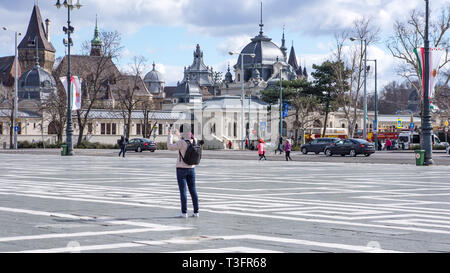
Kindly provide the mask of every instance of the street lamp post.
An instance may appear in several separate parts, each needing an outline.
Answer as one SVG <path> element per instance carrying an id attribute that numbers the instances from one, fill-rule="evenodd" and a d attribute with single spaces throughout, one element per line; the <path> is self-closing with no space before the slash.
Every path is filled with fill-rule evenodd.
<path id="1" fill-rule="evenodd" d="M 79 1 L 74 5 L 72 0 L 64 0 L 63 6 L 67 9 L 68 19 L 67 24 L 68 22 L 67 28 L 63 26 L 63 31 L 67 34 L 68 38 L 67 43 L 68 52 L 67 53 L 68 61 L 67 84 L 67 114 L 66 137 L 67 151 L 66 155 L 70 156 L 74 156 L 73 145 L 73 124 L 72 119 L 71 86 L 71 79 L 70 56 L 70 48 L 72 44 L 71 33 L 73 33 L 74 29 L 70 24 L 71 23 L 70 18 L 70 11 L 75 7 L 79 10 L 82 6 Z M 57 2 L 55 5 L 58 9 L 61 8 L 60 0 L 57 0 Z"/>
<path id="2" fill-rule="evenodd" d="M 363 103 L 364 111 L 363 130 L 363 137 L 366 141 L 367 137 L 367 83 L 367 56 L 367 39 L 357 38 L 350 38 L 351 41 L 359 40 L 364 43 L 364 94 Z"/>
<path id="3" fill-rule="evenodd" d="M 422 122 L 423 120 L 422 133 L 423 135 L 422 148 L 425 152 L 424 161 L 424 165 L 433 165 L 434 163 L 432 159 L 432 143 L 431 136 L 432 128 L 430 107 L 429 92 L 430 94 L 429 85 L 429 45 L 428 32 L 429 10 L 429 1 L 425 0 L 426 5 L 425 28 L 424 45 L 425 49 L 424 72 L 424 92 L 423 115 Z"/>
<path id="4" fill-rule="evenodd" d="M 256 55 L 252 53 L 243 53 L 229 52 L 230 55 L 240 55 L 241 61 L 241 83 L 242 81 L 241 89 L 242 87 L 241 94 L 241 139 L 242 137 L 241 145 L 241 149 L 244 150 L 245 148 L 244 128 L 245 127 L 244 122 L 244 106 L 245 92 L 244 87 L 245 81 L 244 74 L 245 76 L 244 65 L 244 56 L 251 56 L 253 59 Z M 249 117 L 249 125 L 250 123 L 250 115 Z"/>
<path id="5" fill-rule="evenodd" d="M 373 126 L 375 138 L 375 146 L 377 149 L 378 145 L 378 122 L 377 103 L 378 105 L 377 99 L 378 101 L 377 92 L 377 60 L 375 59 L 373 60 L 366 60 L 369 61 L 373 61 L 375 64 L 375 86 L 374 105 L 374 126 Z"/>
<path id="6" fill-rule="evenodd" d="M 18 149 L 17 133 L 18 133 L 16 129 L 17 125 L 18 115 L 18 37 L 22 34 L 14 30 L 15 36 L 15 49 L 14 70 L 14 100 L 13 105 L 14 109 L 13 114 L 13 120 L 12 124 L 13 128 L 13 135 L 14 149 Z M 7 27 L 3 27 L 3 30 L 7 31 L 8 29 Z"/>
<path id="7" fill-rule="evenodd" d="M 282 72 L 283 68 L 281 64 L 280 69 L 280 129 L 280 138 L 282 138 L 282 132 L 283 124 L 282 126 L 283 115 L 283 111 L 282 94 Z M 282 143 L 278 144 L 281 145 L 281 144 Z"/>

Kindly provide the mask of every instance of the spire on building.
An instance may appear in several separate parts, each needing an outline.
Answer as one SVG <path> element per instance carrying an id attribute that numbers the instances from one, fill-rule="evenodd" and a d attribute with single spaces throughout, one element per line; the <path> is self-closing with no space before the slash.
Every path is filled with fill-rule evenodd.
<path id="1" fill-rule="evenodd" d="M 263 19 L 263 4 L 261 0 L 260 16 L 260 25 L 259 23 L 260 29 L 260 36 L 263 36 L 263 26 L 264 28 Z"/>
<path id="2" fill-rule="evenodd" d="M 285 61 L 287 57 L 287 49 L 285 43 L 285 27 L 283 26 L 282 42 L 282 46 L 280 48 L 283 53 L 284 57 Z"/>
<path id="3" fill-rule="evenodd" d="M 91 51 L 90 56 L 102 56 L 102 42 L 99 36 L 98 23 L 98 19 L 96 14 L 96 20 L 94 33 L 94 37 L 91 41 Z"/>
<path id="4" fill-rule="evenodd" d="M 292 44 L 288 61 L 288 64 L 292 66 L 293 67 L 298 78 L 302 78 L 303 76 L 303 71 L 301 65 L 299 65 L 297 59 L 293 43 L 292 41 Z"/>

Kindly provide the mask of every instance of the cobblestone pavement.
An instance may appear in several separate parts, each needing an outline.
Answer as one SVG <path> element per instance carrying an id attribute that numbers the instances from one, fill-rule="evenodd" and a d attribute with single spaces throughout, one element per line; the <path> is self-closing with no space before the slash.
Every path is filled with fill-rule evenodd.
<path id="1" fill-rule="evenodd" d="M 412 165 L 371 164 L 328 162 L 294 162 L 245 160 L 203 159 L 197 170 L 197 184 L 200 201 L 200 218 L 175 219 L 179 212 L 179 198 L 173 158 L 138 156 L 123 158 L 103 156 L 89 156 L 61 157 L 56 155 L 8 154 L 0 153 L 0 252 L 259 252 L 450 252 L 450 166 L 417 167 Z"/>

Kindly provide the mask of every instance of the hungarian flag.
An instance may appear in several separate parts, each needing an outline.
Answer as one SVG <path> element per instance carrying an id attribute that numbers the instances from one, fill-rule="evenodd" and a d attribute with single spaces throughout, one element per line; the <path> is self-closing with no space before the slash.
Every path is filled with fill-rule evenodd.
<path id="1" fill-rule="evenodd" d="M 81 109 L 81 105 L 82 91 L 81 89 L 82 79 L 77 76 L 72 76 L 71 78 L 70 91 L 70 99 L 72 111 L 79 110 Z M 61 77 L 60 79 L 65 89 L 67 95 L 68 92 L 67 87 L 67 77 Z"/>
<path id="2" fill-rule="evenodd" d="M 440 61 L 442 55 L 445 50 L 444 48 L 429 48 L 429 72 L 428 70 L 429 77 L 429 99 L 433 98 L 435 91 L 435 87 L 437 80 Z M 425 89 L 424 77 L 425 73 L 425 48 L 420 48 L 418 49 L 414 49 L 414 53 L 415 53 L 418 61 L 419 69 L 419 74 L 420 72 L 423 88 L 423 92 L 422 96 L 424 97 Z"/>

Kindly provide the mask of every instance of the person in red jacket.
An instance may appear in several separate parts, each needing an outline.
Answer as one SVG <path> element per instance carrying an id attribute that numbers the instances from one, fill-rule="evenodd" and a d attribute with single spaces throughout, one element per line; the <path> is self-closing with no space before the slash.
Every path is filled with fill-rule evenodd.
<path id="1" fill-rule="evenodd" d="M 391 150 L 392 145 L 392 141 L 389 139 L 387 139 L 386 144 L 386 148 L 387 150 Z"/>
<path id="2" fill-rule="evenodd" d="M 264 160 L 268 160 L 267 159 L 265 155 L 266 152 L 265 147 L 266 145 L 263 139 L 260 139 L 259 142 L 258 146 L 257 144 L 258 154 L 260 158 L 258 159 L 261 160 L 264 158 Z"/>

